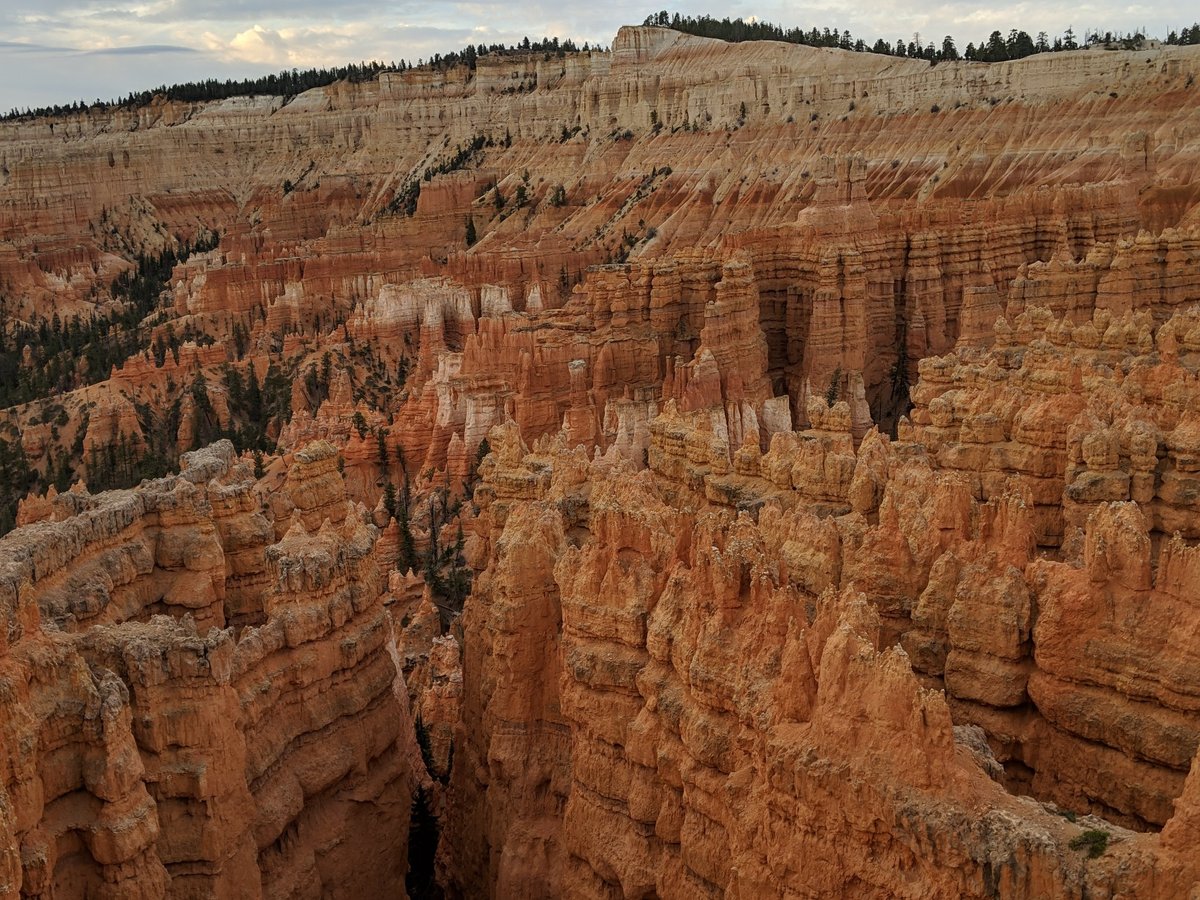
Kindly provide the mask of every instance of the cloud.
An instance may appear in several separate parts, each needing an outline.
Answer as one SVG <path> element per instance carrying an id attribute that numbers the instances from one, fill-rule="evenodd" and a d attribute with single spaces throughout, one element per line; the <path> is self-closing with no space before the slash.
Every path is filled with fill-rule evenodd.
<path id="1" fill-rule="evenodd" d="M 91 56 L 103 55 L 124 56 L 164 54 L 191 54 L 199 52 L 194 48 L 175 45 L 151 44 L 119 47 L 110 47 L 92 50 L 81 51 L 82 55 Z"/>
<path id="2" fill-rule="evenodd" d="M 278 32 L 255 24 L 253 27 L 237 34 L 226 44 L 222 47 L 218 38 L 213 41 L 219 53 L 222 50 L 237 59 L 260 63 L 269 63 L 282 65 L 288 62 L 288 50 L 287 43 Z"/>
<path id="3" fill-rule="evenodd" d="M 12 41 L 0 41 L 0 53 L 10 53 L 8 52 L 20 53 L 69 52 L 67 48 L 40 44 Z"/>

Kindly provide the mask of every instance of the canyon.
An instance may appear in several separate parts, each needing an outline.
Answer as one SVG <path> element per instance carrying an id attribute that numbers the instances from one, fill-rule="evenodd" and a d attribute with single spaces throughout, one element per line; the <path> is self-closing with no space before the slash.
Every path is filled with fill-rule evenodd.
<path id="1" fill-rule="evenodd" d="M 767 42 L 729 44 L 655 27 L 624 27 L 606 51 L 496 54 L 450 69 L 419 68 L 282 96 L 120 107 L 0 122 L 0 304 L 21 391 L 0 414 L 0 435 L 29 471 L 0 553 L 5 629 L 0 636 L 0 897 L 450 897 L 455 898 L 1200 897 L 1200 176 L 1200 47 L 1091 48 L 1002 63 L 944 63 Z M 82 324 L 104 321 L 127 340 L 103 373 L 75 359 L 64 382 L 38 396 L 39 328 L 78 351 Z M 125 287 L 168 250 L 168 272 L 143 317 Z M 435 853 L 419 859 L 431 819 L 440 833 Z"/>

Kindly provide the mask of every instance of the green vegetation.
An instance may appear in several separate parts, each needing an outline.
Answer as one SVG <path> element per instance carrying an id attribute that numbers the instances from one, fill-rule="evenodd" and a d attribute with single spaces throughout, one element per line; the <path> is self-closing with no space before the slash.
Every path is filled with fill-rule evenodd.
<path id="1" fill-rule="evenodd" d="M 110 294 L 124 306 L 120 311 L 83 319 L 77 315 L 64 322 L 56 313 L 51 319 L 39 318 L 28 324 L 10 314 L 7 298 L 0 297 L 0 408 L 21 404 L 108 379 L 112 368 L 132 355 L 150 347 L 150 329 L 143 321 L 156 309 L 161 292 L 168 287 L 173 268 L 193 252 L 204 252 L 217 246 L 216 235 L 191 245 L 180 240 L 178 249 L 169 248 L 155 254 L 137 256 L 135 269 L 118 276 L 110 286 Z M 191 338 L 202 344 L 207 336 L 187 332 L 178 336 L 168 327 L 166 340 L 160 333 L 154 347 L 156 364 L 161 366 L 169 349 L 176 352 L 183 340 Z M 24 351 L 28 346 L 32 354 L 31 365 L 24 364 Z"/>
<path id="2" fill-rule="evenodd" d="M 397 570 L 403 573 L 420 570 L 421 566 L 411 528 L 411 516 L 412 502 L 408 477 L 403 471 L 403 461 L 402 456 L 399 461 L 402 477 L 401 487 L 398 492 L 394 483 L 389 480 L 385 483 L 383 500 L 385 508 L 389 515 L 396 520 L 399 532 L 400 544 L 397 560 Z M 386 460 L 386 447 L 381 436 L 379 449 L 382 459 Z M 382 466 L 385 476 L 387 471 L 387 465 L 385 461 Z"/>
<path id="3" fill-rule="evenodd" d="M 368 428 L 365 418 L 360 410 L 356 410 L 352 418 L 352 423 L 359 436 L 360 440 L 365 440 Z"/>
<path id="4" fill-rule="evenodd" d="M 830 380 L 825 393 L 825 399 L 827 407 L 831 408 L 838 402 L 840 391 L 842 375 L 842 370 L 840 364 L 830 376 Z"/>
<path id="5" fill-rule="evenodd" d="M 414 721 L 414 728 L 416 740 L 424 763 L 427 771 L 432 774 L 435 768 L 432 753 L 432 749 L 427 726 L 425 726 L 421 715 L 418 711 Z"/>
<path id="6" fill-rule="evenodd" d="M 587 42 L 580 49 L 573 41 L 554 38 L 531 41 L 527 38 L 517 44 L 468 45 L 461 50 L 432 56 L 428 61 L 366 62 L 324 69 L 288 70 L 258 78 L 220 81 L 216 79 L 161 86 L 127 95 L 117 100 L 76 101 L 72 103 L 11 110 L 0 121 L 67 116 L 81 112 L 143 108 L 157 98 L 183 102 L 200 102 L 239 97 L 272 96 L 290 98 L 308 90 L 342 81 L 355 83 L 373 80 L 382 73 L 424 68 L 444 71 L 457 66 L 475 67 L 482 57 L 539 53 L 546 59 L 589 49 Z M 644 24 L 670 27 L 683 32 L 732 41 L 769 40 L 928 59 L 935 62 L 960 59 L 952 39 L 947 35 L 939 49 L 932 43 L 922 45 L 918 40 L 887 42 L 880 39 L 870 45 L 845 30 L 785 28 L 770 23 L 702 17 L 673 17 L 664 11 L 648 16 Z M 1123 35 L 1099 31 L 1086 33 L 1083 45 L 1118 45 L 1132 50 L 1144 39 L 1140 34 Z M 1032 52 L 1078 49 L 1069 28 L 1067 34 L 1050 42 L 1041 32 Z M 1163 43 L 1178 45 L 1200 44 L 1200 24 L 1170 32 Z M 967 60 L 998 61 L 983 55 L 966 56 Z M 975 52 L 980 55 L 991 40 Z M 1026 50 L 1026 41 L 1014 42 Z M 1013 53 L 1005 39 L 1006 53 Z M 1008 54 L 1005 59 L 1022 58 Z M 1026 34 L 1015 30 L 1010 35 Z"/>
<path id="7" fill-rule="evenodd" d="M 268 438 L 268 431 L 273 423 L 281 426 L 291 419 L 291 384 L 287 374 L 271 363 L 260 386 L 253 367 L 247 366 L 244 376 L 233 365 L 226 364 L 222 371 L 229 402 L 230 422 L 228 428 L 213 435 L 213 426 L 197 421 L 195 446 L 202 446 L 221 437 L 228 437 L 238 450 L 269 451 L 274 449 L 274 442 Z M 202 404 L 196 394 L 196 386 L 192 384 L 193 398 L 198 415 L 203 411 L 205 417 L 210 406 L 206 399 Z"/>
<path id="8" fill-rule="evenodd" d="M 94 448 L 86 461 L 87 484 L 90 491 L 97 492 L 133 486 L 146 478 L 159 478 L 176 469 L 177 463 L 173 454 L 155 446 L 139 451 L 130 435 L 121 434 L 116 441 L 101 448 Z M 173 410 L 177 422 L 178 410 L 177 405 Z"/>
<path id="9" fill-rule="evenodd" d="M 408 896 L 414 900 L 439 900 L 444 895 L 435 880 L 434 865 L 439 839 L 439 824 L 433 813 L 428 792 L 424 786 L 418 785 L 414 793 L 411 810 L 408 852 L 408 871 L 405 885 Z"/>
<path id="10" fill-rule="evenodd" d="M 377 452 L 378 460 L 382 473 L 386 476 L 389 468 L 389 454 L 387 444 L 387 435 L 383 428 L 376 429 Z"/>
<path id="11" fill-rule="evenodd" d="M 899 39 L 893 44 L 879 38 L 871 45 L 862 39 L 855 39 L 848 30 L 787 28 L 764 21 L 747 22 L 741 19 L 717 19 L 706 15 L 698 17 L 674 15 L 662 11 L 647 17 L 644 24 L 670 28 L 686 33 L 733 42 L 769 40 L 819 47 L 837 48 L 853 51 L 922 59 L 935 63 L 963 58 L 974 61 L 995 62 L 1018 59 L 1038 53 L 1079 49 L 1098 45 L 1136 50 L 1145 40 L 1145 34 L 1087 31 L 1081 45 L 1070 27 L 1063 35 L 1052 40 L 1042 31 L 1034 39 L 1024 30 L 1012 29 L 1006 38 L 1001 31 L 993 31 L 987 42 L 977 47 L 971 42 L 961 56 L 953 38 L 947 34 L 939 46 L 932 42 L 925 43 L 917 33 L 909 40 Z M 1200 27 L 1194 26 L 1168 36 L 1166 43 L 1200 43 Z"/>
<path id="12" fill-rule="evenodd" d="M 10 441 L 0 438 L 0 534 L 5 534 L 15 526 L 17 506 L 35 482 L 36 474 L 30 467 L 19 438 Z"/>
<path id="13" fill-rule="evenodd" d="M 220 372 L 229 398 L 230 421 L 223 429 L 209 396 L 208 378 L 201 371 L 187 389 L 193 416 L 191 423 L 192 448 L 204 446 L 222 438 L 230 439 L 238 451 L 253 450 L 256 477 L 261 477 L 264 464 L 263 452 L 274 449 L 274 441 L 267 436 L 272 426 L 285 423 L 290 417 L 291 381 L 272 363 L 261 387 L 251 366 L 244 373 L 227 363 Z M 113 442 L 103 447 L 94 447 L 84 462 L 89 490 L 97 491 L 132 487 L 144 479 L 162 477 L 177 470 L 178 460 L 176 441 L 182 422 L 183 403 L 180 395 L 164 410 L 157 410 L 145 403 L 135 403 L 140 429 L 145 438 L 140 446 L 131 435 L 120 434 Z M 64 452 L 41 480 L 43 489 L 53 482 L 61 491 L 69 486 L 73 476 L 70 455 Z M 76 455 L 81 455 L 83 437 L 90 417 L 85 413 L 77 433 Z"/>
<path id="14" fill-rule="evenodd" d="M 1163 43 L 1171 45 L 1195 45 L 1200 44 L 1200 23 L 1195 23 L 1189 27 L 1182 28 L 1179 32 L 1171 31 Z"/>
<path id="15" fill-rule="evenodd" d="M 460 523 L 454 542 L 442 545 L 440 541 L 440 528 L 449 523 L 458 510 L 458 506 L 448 505 L 445 493 L 440 491 L 431 496 L 429 504 L 429 545 L 422 569 L 422 574 L 431 591 L 434 604 L 438 609 L 441 628 L 444 633 L 455 616 L 460 613 L 471 586 L 471 574 L 462 555 L 465 538 Z M 402 531 L 402 557 L 404 552 Z"/>
<path id="16" fill-rule="evenodd" d="M 396 506 L 396 516 L 400 533 L 400 548 L 397 567 L 399 571 L 407 573 L 419 569 L 419 561 L 410 524 L 411 496 L 407 477 L 405 476 Z"/>
<path id="17" fill-rule="evenodd" d="M 1074 850 L 1085 850 L 1088 858 L 1097 858 L 1104 854 L 1108 844 L 1109 836 L 1108 832 L 1098 829 L 1087 829 L 1069 842 L 1069 847 Z"/>
<path id="18" fill-rule="evenodd" d="M 383 209 L 384 214 L 402 214 L 410 217 L 415 214 L 421 190 L 421 181 L 430 182 L 437 175 L 464 169 L 476 162 L 477 158 L 484 148 L 494 146 L 495 142 L 490 136 L 476 135 L 465 145 L 458 145 L 452 155 L 424 169 L 420 179 L 414 175 L 404 182 L 388 204 Z"/>

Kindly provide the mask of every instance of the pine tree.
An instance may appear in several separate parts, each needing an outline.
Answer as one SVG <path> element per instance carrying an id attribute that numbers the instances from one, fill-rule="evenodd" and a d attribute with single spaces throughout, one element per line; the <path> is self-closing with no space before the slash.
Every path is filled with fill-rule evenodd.
<path id="1" fill-rule="evenodd" d="M 328 351 L 322 355 L 321 364 L 320 382 L 323 395 L 323 399 L 328 399 L 331 383 L 332 360 L 331 355 Z"/>
<path id="2" fill-rule="evenodd" d="M 465 238 L 466 246 L 469 248 L 475 244 L 477 240 L 476 228 L 472 217 L 468 216 L 466 220 L 465 233 Z"/>
<path id="3" fill-rule="evenodd" d="M 842 373 L 840 364 L 831 375 L 829 384 L 826 391 L 825 398 L 827 407 L 832 408 L 837 402 L 839 397 Z"/>
<path id="4" fill-rule="evenodd" d="M 434 862 L 439 840 L 439 827 L 430 805 L 428 794 L 424 786 L 418 785 L 414 794 L 411 811 L 408 852 L 408 871 L 405 885 L 409 897 L 415 900 L 431 900 L 443 896 L 434 878 Z"/>
<path id="5" fill-rule="evenodd" d="M 247 374 L 246 395 L 246 406 L 251 425 L 257 427 L 261 432 L 261 422 L 263 411 L 263 399 L 261 389 L 257 379 L 253 365 L 249 365 Z"/>
<path id="6" fill-rule="evenodd" d="M 386 433 L 382 427 L 376 429 L 377 453 L 378 463 L 382 472 L 386 475 L 389 468 L 389 454 L 387 444 Z"/>
<path id="7" fill-rule="evenodd" d="M 398 571 L 407 572 L 414 570 L 417 564 L 417 556 L 409 519 L 411 504 L 411 499 L 408 479 L 403 480 L 396 516 L 400 535 L 400 549 L 397 565 Z"/>
<path id="8" fill-rule="evenodd" d="M 384 507 L 390 518 L 396 518 L 398 514 L 397 499 L 397 491 L 394 483 L 390 481 L 385 484 L 383 499 Z"/>

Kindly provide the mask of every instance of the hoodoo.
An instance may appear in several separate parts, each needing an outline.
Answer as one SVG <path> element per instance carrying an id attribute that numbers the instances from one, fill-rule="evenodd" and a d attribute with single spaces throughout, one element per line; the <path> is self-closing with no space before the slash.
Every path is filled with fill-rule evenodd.
<path id="1" fill-rule="evenodd" d="M 261 92 L 200 101 L 167 96 L 0 120 L 0 876 L 0 898 L 789 898 L 1200 897 L 1200 47 L 1131 40 L 998 62 L 939 61 L 763 40 L 732 43 L 645 25 L 620 29 L 609 50 L 501 49 L 449 65 L 391 68 L 284 96 Z"/>

